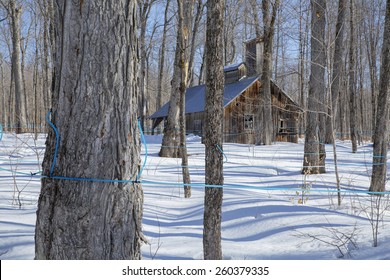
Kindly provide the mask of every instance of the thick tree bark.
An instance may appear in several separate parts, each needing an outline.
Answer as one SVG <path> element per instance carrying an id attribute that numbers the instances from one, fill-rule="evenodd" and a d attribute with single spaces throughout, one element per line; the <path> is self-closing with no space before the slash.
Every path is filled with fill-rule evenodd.
<path id="1" fill-rule="evenodd" d="M 323 165 L 325 159 L 324 138 L 325 134 L 320 132 L 321 126 L 324 128 L 325 118 L 325 104 L 325 88 L 324 84 L 325 64 L 325 51 L 324 47 L 325 41 L 325 18 L 326 4 L 325 0 L 312 0 L 311 3 L 312 14 L 311 49 L 311 71 L 309 84 L 308 107 L 306 132 L 304 152 L 303 168 L 302 173 L 305 174 L 315 174 L 325 172 Z"/>
<path id="2" fill-rule="evenodd" d="M 56 2 L 56 34 L 57 38 L 55 90 L 53 97 L 53 112 L 51 120 L 56 127 L 61 137 L 57 157 L 55 158 L 55 136 L 52 129 L 48 135 L 46 151 L 43 164 L 43 175 L 41 193 L 39 198 L 35 237 L 35 259 L 140 259 L 142 206 L 143 196 L 141 185 L 135 181 L 139 171 L 140 157 L 140 142 L 137 122 L 138 64 L 138 51 L 136 17 L 136 1 L 127 1 L 123 0 L 75 1 L 62 0 Z M 110 180 L 131 180 L 135 183 L 119 182 L 99 182 L 75 178 L 100 178 Z M 52 165 L 56 158 L 56 163 L 53 170 Z"/>
<path id="3" fill-rule="evenodd" d="M 204 222 L 203 241 L 204 259 L 222 259 L 221 236 L 222 203 L 223 193 L 223 155 L 219 149 L 222 149 L 223 133 L 223 126 L 221 121 L 223 117 L 224 67 L 223 48 L 224 14 L 225 0 L 209 0 L 207 3 L 207 20 L 206 43 L 206 81 L 205 136 L 204 140 L 206 157 L 205 162 L 206 173 L 205 180 L 206 185 L 214 185 L 222 187 L 206 187 L 205 192 Z"/>
<path id="4" fill-rule="evenodd" d="M 373 160 L 373 167 L 370 186 L 369 190 L 375 192 L 380 192 L 385 191 L 387 158 L 388 142 L 389 103 L 390 70 L 390 0 L 387 0 L 386 14 L 382 50 L 382 57 L 380 75 L 379 93 L 374 141 Z"/>

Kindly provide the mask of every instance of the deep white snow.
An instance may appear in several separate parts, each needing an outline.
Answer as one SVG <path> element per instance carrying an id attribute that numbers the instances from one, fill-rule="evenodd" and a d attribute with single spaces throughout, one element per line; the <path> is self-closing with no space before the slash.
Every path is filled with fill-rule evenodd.
<path id="1" fill-rule="evenodd" d="M 337 207 L 337 198 L 332 147 L 327 145 L 327 174 L 306 176 L 302 175 L 303 142 L 298 144 L 286 143 L 275 143 L 271 146 L 258 146 L 234 144 L 224 144 L 223 148 L 226 158 L 224 169 L 225 180 L 222 231 L 223 259 L 335 259 L 343 257 L 349 259 L 390 259 L 390 203 L 388 194 L 380 199 L 378 223 L 374 216 L 377 197 L 361 193 L 346 192 L 342 194 L 342 205 Z M 181 185 L 181 159 L 159 158 L 157 154 L 161 144 L 161 136 L 146 136 L 148 154 L 145 168 L 142 175 L 145 198 L 144 205 L 143 230 L 150 243 L 142 247 L 143 259 L 202 259 L 202 230 L 204 187 L 194 185 L 192 198 L 184 199 Z M 31 134 L 17 135 L 6 133 L 0 143 L 0 259 L 34 259 L 34 233 L 37 203 L 40 187 L 40 178 L 28 175 L 40 171 L 44 150 L 45 136 L 41 134 L 36 142 Z M 368 143 L 359 146 L 358 153 L 352 155 L 350 142 L 337 141 L 337 150 L 342 190 L 363 191 L 368 190 L 372 160 L 372 145 Z M 192 184 L 204 183 L 204 147 L 199 137 L 189 135 L 188 140 L 189 165 Z M 372 225 L 378 224 L 378 247 L 373 247 Z M 146 157 L 143 146 L 142 162 Z"/>

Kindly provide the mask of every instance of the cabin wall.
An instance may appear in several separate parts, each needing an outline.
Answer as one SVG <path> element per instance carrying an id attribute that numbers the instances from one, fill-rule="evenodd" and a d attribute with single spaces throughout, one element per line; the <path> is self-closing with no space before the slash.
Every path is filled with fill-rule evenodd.
<path id="1" fill-rule="evenodd" d="M 202 112 L 197 112 L 199 113 L 194 113 L 186 114 L 186 129 L 187 133 L 191 133 L 196 135 L 203 136 L 204 126 L 204 113 Z"/>
<path id="2" fill-rule="evenodd" d="M 260 82 L 256 82 L 242 94 L 226 107 L 224 113 L 224 141 L 227 142 L 247 144 L 254 144 L 259 143 L 261 138 L 260 131 L 258 128 L 261 123 L 260 120 L 260 99 L 259 90 Z"/>
<path id="3" fill-rule="evenodd" d="M 274 127 L 274 137 L 275 141 L 286 142 L 298 143 L 299 134 L 298 133 L 299 129 L 298 124 L 299 118 L 299 114 L 297 110 L 288 98 L 280 91 L 275 87 L 273 87 L 272 92 L 273 117 Z"/>
<path id="4" fill-rule="evenodd" d="M 224 135 L 224 142 L 230 143 L 253 144 L 261 144 L 262 140 L 262 127 L 263 101 L 260 95 L 260 82 L 257 81 L 242 94 L 234 100 L 225 108 L 224 113 L 223 127 Z M 274 132 L 274 141 L 298 143 L 298 121 L 299 115 L 298 110 L 284 94 L 275 87 L 271 89 L 272 97 L 272 108 Z M 187 133 L 192 133 L 196 135 L 203 136 L 204 128 L 206 124 L 204 122 L 204 112 L 192 113 L 186 115 L 186 121 Z"/>

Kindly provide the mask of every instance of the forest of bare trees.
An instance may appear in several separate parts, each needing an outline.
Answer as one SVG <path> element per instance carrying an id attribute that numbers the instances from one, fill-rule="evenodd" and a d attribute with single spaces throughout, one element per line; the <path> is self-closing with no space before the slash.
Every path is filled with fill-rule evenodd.
<path id="1" fill-rule="evenodd" d="M 207 125 L 204 143 L 206 147 L 206 184 L 223 185 L 222 153 L 217 148 L 222 146 L 223 132 L 217 125 L 222 116 L 223 67 L 245 60 L 245 42 L 254 38 L 261 38 L 264 45 L 261 76 L 263 102 L 262 117 L 264 122 L 262 143 L 271 146 L 275 128 L 272 123 L 271 80 L 279 85 L 303 110 L 297 130 L 305 140 L 302 174 L 325 173 L 325 144 L 334 143 L 336 139 L 352 141 L 352 154 L 363 141 L 374 143 L 374 168 L 370 191 L 384 191 L 388 138 L 389 40 L 389 1 L 381 0 L 333 1 L 317 0 L 295 1 L 273 0 L 166 0 L 102 1 L 0 0 L 0 123 L 5 131 L 22 132 L 48 132 L 46 114 L 53 108 L 53 118 L 69 145 L 60 150 L 62 169 L 74 175 L 93 177 L 97 176 L 102 168 L 108 171 L 107 177 L 128 178 L 137 172 L 139 157 L 139 141 L 136 135 L 140 128 L 146 133 L 164 133 L 160 157 L 181 157 L 186 198 L 191 196 L 185 133 L 185 91 L 190 86 L 206 84 L 206 101 Z M 139 258 L 140 230 L 140 215 L 130 221 L 123 221 L 120 217 L 123 213 L 133 215 L 142 212 L 142 194 L 138 186 L 131 189 L 125 184 L 112 191 L 105 188 L 98 188 L 103 194 L 91 191 L 86 182 L 72 183 L 46 179 L 43 183 L 37 232 L 37 258 Z M 76 218 L 62 214 L 54 225 L 51 214 L 56 206 L 53 199 L 79 195 L 91 199 L 109 194 L 121 198 L 119 204 L 107 204 L 104 210 L 117 218 L 124 228 L 115 228 L 116 234 L 123 235 L 130 252 L 120 244 L 109 244 L 109 233 L 100 238 L 81 235 L 87 245 L 84 252 L 71 253 L 56 248 L 57 226 Z M 82 170 L 83 162 L 92 158 L 66 158 L 74 147 L 70 144 L 97 138 L 92 149 L 104 148 L 118 157 L 99 169 Z M 219 228 L 222 189 L 207 189 L 205 218 L 209 227 Z M 221 258 L 218 230 L 213 235 L 205 231 L 205 257 L 213 259 Z M 149 116 L 170 100 L 170 106 L 166 123 L 154 128 Z M 95 16 L 94 9 L 104 9 L 106 20 L 98 27 L 91 27 L 95 22 L 83 18 L 88 15 Z M 52 157 L 54 136 L 51 131 L 44 169 L 48 172 L 50 168 L 48 158 Z M 77 192 L 72 192 L 63 185 L 78 185 Z M 207 216 L 216 207 L 215 220 L 207 220 Z M 90 215 L 93 205 L 79 211 Z M 83 229 L 75 226 L 72 231 L 79 236 Z M 79 123 L 76 132 L 68 122 Z M 124 227 L 130 227 L 132 231 L 129 237 Z M 122 157 L 135 155 L 130 162 Z M 51 238 L 49 248 L 44 240 Z M 103 222 L 105 213 L 98 212 Z M 103 112 L 97 119 L 94 112 Z M 104 94 L 111 90 L 114 97 Z M 67 213 L 61 207 L 55 211 Z M 81 207 L 76 199 L 74 207 Z M 112 19 L 117 16 L 121 19 L 116 22 Z M 208 251 L 210 244 L 217 246 Z M 92 154 L 86 149 L 83 154 Z"/>
<path id="2" fill-rule="evenodd" d="M 325 97 L 326 102 L 324 110 L 328 109 L 331 98 L 333 105 L 333 119 L 337 138 L 344 139 L 354 137 L 358 143 L 372 138 L 374 129 L 379 82 L 379 73 L 384 24 L 385 0 L 365 1 L 348 1 L 333 1 L 325 7 L 326 28 L 322 44 L 327 60 L 324 71 L 333 77 L 327 79 L 326 88 L 332 88 L 332 96 Z M 53 1 L 30 0 L 26 1 L 10 0 L 2 0 L 0 7 L 0 46 L 0 104 L 1 108 L 0 121 L 5 129 L 42 130 L 45 126 L 45 115 L 51 106 L 52 77 L 55 70 L 53 59 L 56 50 L 55 46 Z M 244 60 L 244 42 L 260 35 L 272 39 L 270 77 L 304 107 L 308 105 L 309 95 L 311 14 L 310 1 L 294 1 L 226 0 L 225 13 L 226 22 L 224 36 L 224 63 L 227 65 Z M 147 118 L 171 97 L 172 79 L 174 71 L 178 17 L 177 1 L 147 0 L 139 0 L 139 17 L 140 66 L 141 81 L 139 100 L 139 114 L 146 132 L 151 132 L 151 121 Z M 205 64 L 206 0 L 185 2 L 186 29 L 189 35 L 185 53 L 188 58 L 187 85 L 191 86 L 205 83 Z M 329 142 L 329 124 L 328 131 L 324 142 Z M 302 124 L 299 130 L 304 133 Z"/>

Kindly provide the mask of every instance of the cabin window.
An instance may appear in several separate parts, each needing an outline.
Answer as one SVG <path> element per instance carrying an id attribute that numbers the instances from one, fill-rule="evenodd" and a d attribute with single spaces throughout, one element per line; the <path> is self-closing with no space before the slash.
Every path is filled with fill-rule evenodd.
<path id="1" fill-rule="evenodd" d="M 289 132 L 289 128 L 288 125 L 290 124 L 288 120 L 289 119 L 280 119 L 279 122 L 279 133 L 285 133 Z"/>
<path id="2" fill-rule="evenodd" d="M 245 116 L 244 114 L 244 129 L 247 130 L 253 130 L 254 128 L 254 116 L 250 114 L 246 114 Z"/>
<path id="3" fill-rule="evenodd" d="M 197 133 L 201 132 L 202 130 L 202 120 L 194 120 L 194 132 Z"/>

